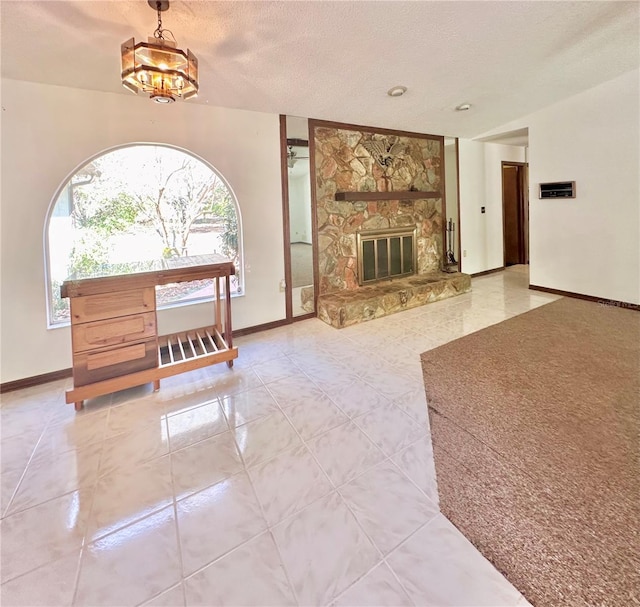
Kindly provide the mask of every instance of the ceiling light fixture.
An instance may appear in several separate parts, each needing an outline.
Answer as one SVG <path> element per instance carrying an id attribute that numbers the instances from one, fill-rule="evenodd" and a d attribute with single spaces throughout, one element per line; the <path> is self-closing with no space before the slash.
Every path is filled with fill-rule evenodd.
<path id="1" fill-rule="evenodd" d="M 407 90 L 408 89 L 404 86 L 395 86 L 388 90 L 387 94 L 392 97 L 399 97 L 403 95 Z"/>
<path id="2" fill-rule="evenodd" d="M 293 149 L 291 145 L 288 146 L 287 157 L 287 162 L 288 168 L 293 168 L 296 162 L 297 158 L 297 154 Z"/>
<path id="3" fill-rule="evenodd" d="M 456 111 L 466 111 L 471 109 L 472 105 L 468 103 L 464 103 L 457 106 L 455 107 Z"/>
<path id="4" fill-rule="evenodd" d="M 198 61 L 188 48 L 186 52 L 176 47 L 176 42 L 172 32 L 162 28 L 161 12 L 168 10 L 170 0 L 148 0 L 149 6 L 157 12 L 158 25 L 152 37 L 148 37 L 148 43 L 140 42 L 136 44 L 133 37 L 121 45 L 122 85 L 134 93 L 143 92 L 150 93 L 150 98 L 156 102 L 165 104 L 172 103 L 176 97 L 188 99 L 197 95 L 199 90 L 198 77 Z M 165 39 L 165 33 L 170 35 L 171 40 Z"/>
<path id="5" fill-rule="evenodd" d="M 300 156 L 299 153 L 293 150 L 293 145 L 288 145 L 287 158 L 287 164 L 289 169 L 293 168 L 297 160 L 304 159 L 308 159 L 310 156 Z"/>

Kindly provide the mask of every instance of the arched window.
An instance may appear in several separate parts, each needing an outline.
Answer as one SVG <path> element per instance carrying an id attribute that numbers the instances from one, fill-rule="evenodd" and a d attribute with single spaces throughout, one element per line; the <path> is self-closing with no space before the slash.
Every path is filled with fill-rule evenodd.
<path id="1" fill-rule="evenodd" d="M 216 253 L 235 260 L 237 274 L 232 279 L 232 294 L 243 293 L 241 230 L 240 214 L 234 194 L 224 180 L 212 167 L 193 155 L 169 146 L 146 144 L 136 144 L 103 153 L 81 166 L 60 189 L 50 211 L 45 230 L 45 245 L 47 260 L 47 284 L 50 326 L 69 321 L 69 300 L 60 298 L 60 285 L 67 277 L 127 273 L 141 270 L 160 258 L 198 256 Z M 158 287 L 157 300 L 159 307 L 203 300 L 213 296 L 211 280 Z"/>

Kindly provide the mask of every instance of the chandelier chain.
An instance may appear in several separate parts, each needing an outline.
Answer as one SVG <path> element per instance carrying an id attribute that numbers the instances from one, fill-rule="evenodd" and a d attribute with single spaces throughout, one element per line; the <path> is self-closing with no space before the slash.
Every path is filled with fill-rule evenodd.
<path id="1" fill-rule="evenodd" d="M 161 10 L 161 4 L 158 0 L 157 5 L 158 25 L 154 33 L 154 38 L 161 40 L 165 40 L 165 33 L 169 35 L 172 41 L 176 42 L 175 36 L 171 30 L 167 29 L 163 29 L 162 25 Z"/>
<path id="2" fill-rule="evenodd" d="M 160 2 L 157 2 L 157 10 L 158 24 L 157 28 L 154 32 L 154 37 L 158 39 L 164 39 L 162 24 L 161 11 L 160 6 L 161 6 Z"/>

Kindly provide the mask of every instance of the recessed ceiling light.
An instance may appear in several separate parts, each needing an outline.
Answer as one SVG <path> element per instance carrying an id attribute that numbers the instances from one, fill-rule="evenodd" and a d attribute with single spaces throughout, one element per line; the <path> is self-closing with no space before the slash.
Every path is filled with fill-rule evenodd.
<path id="1" fill-rule="evenodd" d="M 392 97 L 398 97 L 403 95 L 407 90 L 408 89 L 404 86 L 395 86 L 388 90 L 387 94 Z"/>
<path id="2" fill-rule="evenodd" d="M 457 111 L 466 111 L 470 109 L 471 109 L 471 104 L 467 103 L 464 103 L 459 105 L 455 108 L 456 110 Z"/>

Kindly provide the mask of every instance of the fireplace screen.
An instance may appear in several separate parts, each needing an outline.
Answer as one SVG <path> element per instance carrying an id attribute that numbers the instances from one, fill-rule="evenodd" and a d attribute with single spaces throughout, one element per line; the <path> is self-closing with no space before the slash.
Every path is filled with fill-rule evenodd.
<path id="1" fill-rule="evenodd" d="M 362 231 L 357 233 L 358 271 L 358 279 L 360 285 L 391 278 L 411 275 L 416 272 L 416 227 L 409 228 L 394 228 L 371 231 Z"/>

